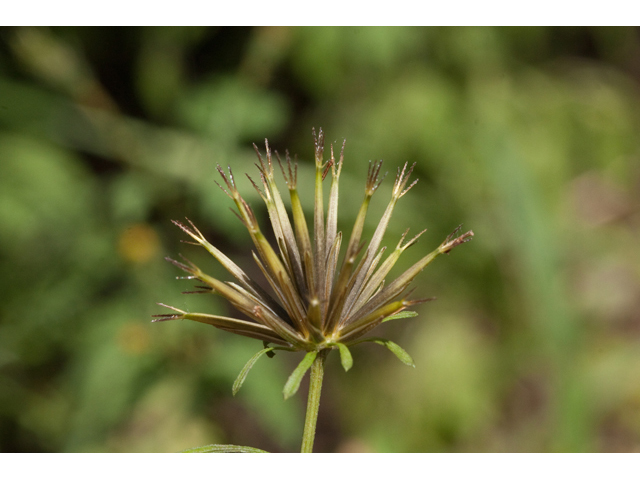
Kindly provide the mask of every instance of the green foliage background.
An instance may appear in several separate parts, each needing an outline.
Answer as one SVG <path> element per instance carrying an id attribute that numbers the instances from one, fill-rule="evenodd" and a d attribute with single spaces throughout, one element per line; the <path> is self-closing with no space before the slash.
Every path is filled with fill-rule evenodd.
<path id="1" fill-rule="evenodd" d="M 268 137 L 273 148 L 299 154 L 301 184 L 311 186 L 312 127 L 323 127 L 329 143 L 348 139 L 342 178 L 340 228 L 349 232 L 362 196 L 368 160 L 383 158 L 390 173 L 405 162 L 415 162 L 419 184 L 400 202 L 384 244 L 394 246 L 404 229 L 430 229 L 408 252 L 395 273 L 435 247 L 460 223 L 476 232 L 474 241 L 439 259 L 416 279 L 416 297 L 438 296 L 438 301 L 419 306 L 419 317 L 385 324 L 378 333 L 396 341 L 411 353 L 418 368 L 407 368 L 386 351 L 366 344 L 353 349 L 354 369 L 344 374 L 335 353 L 328 360 L 315 450 L 321 451 L 640 451 L 640 95 L 640 32 L 630 28 L 13 28 L 0 30 L 0 451 L 175 451 L 210 443 L 235 443 L 276 451 L 298 451 L 306 398 L 302 392 L 284 403 L 281 392 L 287 377 L 302 356 L 282 354 L 258 362 L 237 397 L 230 396 L 233 379 L 261 343 L 189 322 L 150 323 L 151 315 L 164 312 L 155 301 L 185 309 L 228 314 L 227 306 L 214 297 L 179 294 L 190 287 L 174 278 L 181 273 L 162 258 L 182 253 L 214 275 L 228 276 L 205 252 L 179 241 L 185 237 L 169 220 L 190 217 L 213 243 L 254 274 L 249 237 L 229 209 L 232 204 L 216 185 L 216 164 L 232 166 L 247 200 L 264 216 L 258 196 L 241 173 L 256 175 L 252 145 Z M 390 195 L 390 178 L 374 197 L 368 224 L 370 234 Z M 304 197 L 311 212 L 312 195 Z"/>

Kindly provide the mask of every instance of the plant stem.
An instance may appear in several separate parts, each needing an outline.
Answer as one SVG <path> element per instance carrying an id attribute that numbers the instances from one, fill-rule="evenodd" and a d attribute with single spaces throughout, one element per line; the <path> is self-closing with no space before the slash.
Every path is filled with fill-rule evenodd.
<path id="1" fill-rule="evenodd" d="M 311 453 L 313 449 L 318 414 L 320 401 L 321 390 L 323 378 L 324 364 L 327 355 L 330 350 L 326 349 L 319 352 L 311 367 L 310 380 L 308 399 L 304 430 L 302 442 L 301 453 Z"/>

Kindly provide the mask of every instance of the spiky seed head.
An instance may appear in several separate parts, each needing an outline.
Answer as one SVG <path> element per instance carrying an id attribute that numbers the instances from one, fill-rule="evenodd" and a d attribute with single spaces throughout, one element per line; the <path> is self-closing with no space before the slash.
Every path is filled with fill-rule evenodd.
<path id="1" fill-rule="evenodd" d="M 407 186 L 416 163 L 398 168 L 389 203 L 368 245 L 361 238 L 370 200 L 384 178 L 380 176 L 382 161 L 369 162 L 364 196 L 341 263 L 339 259 L 343 234 L 337 231 L 339 179 L 344 159 L 344 142 L 337 162 L 331 144 L 329 160 L 324 160 L 324 134 L 321 128 L 317 136 L 314 129 L 315 189 L 314 226 L 312 234 L 308 229 L 297 189 L 297 164 L 286 151 L 286 170 L 277 152 L 276 157 L 290 194 L 292 215 L 290 219 L 275 181 L 271 150 L 265 138 L 266 161 L 255 144 L 262 189 L 249 177 L 267 207 L 271 228 L 276 239 L 276 249 L 267 241 L 251 208 L 238 191 L 231 168 L 227 172 L 216 166 L 226 188 L 219 186 L 236 204 L 237 215 L 247 229 L 256 249 L 253 257 L 271 288 L 270 292 L 265 291 L 235 263 L 207 241 L 191 221 L 174 223 L 194 241 L 187 242 L 206 248 L 235 280 L 223 282 L 208 275 L 186 259 L 184 263 L 168 258 L 169 262 L 188 273 L 187 279 L 195 279 L 203 283 L 198 290 L 184 293 L 214 293 L 223 297 L 251 320 L 198 313 L 190 313 L 162 304 L 175 313 L 155 316 L 154 321 L 186 319 L 208 324 L 230 332 L 262 340 L 266 348 L 249 361 L 251 366 L 262 353 L 273 355 L 273 350 L 318 352 L 329 349 L 339 350 L 345 370 L 351 367 L 352 359 L 347 347 L 366 341 L 372 341 L 386 346 L 405 363 L 412 364 L 408 355 L 395 343 L 375 337 L 363 338 L 365 334 L 387 319 L 415 316 L 402 311 L 425 300 L 408 300 L 407 288 L 416 275 L 438 256 L 471 239 L 474 234 L 470 231 L 458 236 L 461 226 L 457 227 L 438 248 L 422 258 L 393 281 L 387 282 L 386 277 L 404 251 L 415 244 L 424 230 L 403 244 L 409 230 L 405 231 L 396 247 L 378 267 L 385 248 L 380 246 L 396 204 L 416 183 L 417 179 Z M 325 219 L 322 184 L 331 170 L 331 184 L 327 214 Z M 241 374 L 243 382 L 246 375 L 248 363 Z M 270 342 L 278 347 L 266 347 Z"/>

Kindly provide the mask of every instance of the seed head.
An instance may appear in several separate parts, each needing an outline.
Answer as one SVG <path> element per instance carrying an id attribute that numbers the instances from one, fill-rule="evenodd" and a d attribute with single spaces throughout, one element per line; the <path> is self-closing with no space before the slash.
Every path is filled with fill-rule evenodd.
<path id="1" fill-rule="evenodd" d="M 343 257 L 340 262 L 342 232 L 337 231 L 339 180 L 344 158 L 344 142 L 337 161 L 331 145 L 329 160 L 324 160 L 324 136 L 321 129 L 317 136 L 314 129 L 315 199 L 313 218 L 313 235 L 309 232 L 297 187 L 297 165 L 286 152 L 284 165 L 276 151 L 276 158 L 289 191 L 291 203 L 291 220 L 276 184 L 273 158 L 268 142 L 265 138 L 265 158 L 254 144 L 258 159 L 259 185 L 249 178 L 265 203 L 276 242 L 275 249 L 266 239 L 251 208 L 238 191 L 231 168 L 226 173 L 221 167 L 217 167 L 225 187 L 219 185 L 236 205 L 237 215 L 247 229 L 255 247 L 253 257 L 269 285 L 272 292 L 266 292 L 236 264 L 208 241 L 190 220 L 173 222 L 193 240 L 193 244 L 203 246 L 230 274 L 235 281 L 221 281 L 208 275 L 186 259 L 182 262 L 167 258 L 169 262 L 187 272 L 185 279 L 195 279 L 202 283 L 194 293 L 214 293 L 223 297 L 251 320 L 201 313 L 190 313 L 166 305 L 173 313 L 155 316 L 154 321 L 185 319 L 205 323 L 223 330 L 264 341 L 264 348 L 249 361 L 234 384 L 234 393 L 239 389 L 248 371 L 262 354 L 272 355 L 274 350 L 317 352 L 337 348 L 346 371 L 353 364 L 349 347 L 361 342 L 370 341 L 385 345 L 405 363 L 414 364 L 408 354 L 394 343 L 378 337 L 362 337 L 382 322 L 417 315 L 406 308 L 432 299 L 409 299 L 408 287 L 415 276 L 438 256 L 471 239 L 473 231 L 457 236 L 462 226 L 457 227 L 440 246 L 420 260 L 393 281 L 386 283 L 386 277 L 404 251 L 415 244 L 424 230 L 405 243 L 409 229 L 403 234 L 394 250 L 380 263 L 387 248 L 380 246 L 397 202 L 417 183 L 416 179 L 407 186 L 415 165 L 398 168 L 389 202 L 366 249 L 361 237 L 370 200 L 382 181 L 380 174 L 382 161 L 370 162 L 366 180 L 364 196 Z M 325 219 L 322 182 L 331 174 L 329 200 Z M 290 386 L 288 381 L 285 397 L 295 393 L 298 385 Z"/>

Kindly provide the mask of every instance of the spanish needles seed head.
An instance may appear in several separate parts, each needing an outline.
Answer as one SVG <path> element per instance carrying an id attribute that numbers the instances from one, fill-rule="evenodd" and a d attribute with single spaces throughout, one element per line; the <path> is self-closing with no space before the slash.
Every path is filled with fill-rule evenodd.
<path id="1" fill-rule="evenodd" d="M 424 257 L 395 279 L 387 283 L 385 279 L 404 251 L 417 242 L 424 230 L 405 243 L 409 230 L 405 231 L 394 250 L 381 262 L 386 249 L 380 246 L 397 202 L 416 184 L 417 179 L 408 183 L 415 164 L 398 168 L 389 202 L 368 245 L 361 238 L 370 200 L 384 178 L 380 174 L 382 161 L 370 162 L 364 189 L 364 197 L 346 247 L 343 260 L 339 262 L 343 233 L 337 231 L 339 180 L 344 158 L 344 142 L 337 162 L 331 145 L 329 159 L 324 159 L 324 135 L 321 128 L 317 135 L 314 129 L 315 197 L 312 234 L 308 228 L 297 187 L 297 163 L 286 153 L 283 163 L 276 151 L 276 157 L 289 192 L 291 207 L 291 219 L 276 184 L 272 153 L 265 138 L 265 158 L 254 144 L 258 159 L 259 183 L 248 177 L 267 207 L 271 228 L 276 240 L 275 248 L 266 239 L 251 208 L 238 191 L 231 168 L 226 173 L 221 167 L 217 167 L 225 187 L 218 184 L 236 205 L 237 215 L 247 229 L 255 247 L 254 258 L 271 289 L 268 293 L 228 257 L 207 241 L 191 220 L 172 222 L 191 238 L 187 243 L 203 246 L 231 275 L 234 281 L 221 281 L 206 274 L 190 261 L 167 260 L 188 274 L 184 279 L 195 279 L 203 284 L 186 293 L 213 293 L 223 297 L 250 320 L 199 313 L 189 313 L 166 305 L 173 313 L 154 316 L 154 321 L 185 319 L 209 324 L 217 328 L 265 342 L 265 349 L 251 359 L 234 385 L 234 394 L 243 382 L 248 370 L 263 353 L 273 356 L 273 350 L 318 352 L 337 348 L 346 371 L 353 363 L 348 347 L 366 341 L 372 341 L 386 346 L 405 363 L 412 364 L 410 357 L 395 343 L 375 337 L 361 338 L 380 323 L 391 319 L 415 316 L 414 312 L 405 312 L 407 308 L 427 300 L 409 300 L 407 289 L 414 277 L 438 256 L 471 239 L 473 231 L 457 236 L 462 226 L 457 227 L 440 246 Z M 322 183 L 331 172 L 327 211 L 325 216 Z M 291 394 L 296 388 L 288 387 Z M 270 342 L 277 347 L 267 347 Z"/>

